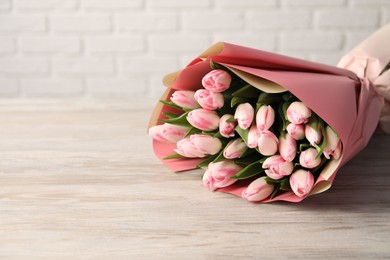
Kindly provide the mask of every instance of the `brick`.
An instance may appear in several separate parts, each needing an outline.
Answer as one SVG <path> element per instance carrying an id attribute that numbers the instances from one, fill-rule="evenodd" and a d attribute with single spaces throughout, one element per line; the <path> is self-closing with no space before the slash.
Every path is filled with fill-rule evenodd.
<path id="1" fill-rule="evenodd" d="M 161 52 L 176 52 L 180 54 L 184 52 L 190 52 L 194 51 L 201 52 L 210 45 L 209 38 L 210 37 L 198 35 L 171 35 L 153 35 L 149 37 L 150 45 L 152 51 Z"/>
<path id="2" fill-rule="evenodd" d="M 124 15 L 120 14 L 115 17 L 116 26 L 119 30 L 130 31 L 132 30 L 137 31 L 156 31 L 171 30 L 175 30 L 178 26 L 178 21 L 177 17 L 174 13 L 166 14 L 151 14 L 137 13 L 139 14 Z"/>
<path id="3" fill-rule="evenodd" d="M 96 97 L 130 97 L 136 95 L 140 96 L 145 94 L 147 89 L 147 84 L 145 78 L 137 78 L 131 77 L 133 78 L 102 78 L 98 79 L 92 78 L 86 80 L 87 88 L 87 92 L 89 96 Z"/>
<path id="4" fill-rule="evenodd" d="M 83 15 L 54 15 L 50 16 L 49 23 L 52 30 L 59 31 L 75 31 L 79 32 L 98 31 L 108 31 L 111 27 L 110 20 L 108 15 L 92 14 L 87 14 Z"/>
<path id="5" fill-rule="evenodd" d="M 154 105 L 160 98 L 166 89 L 167 88 L 163 85 L 162 78 L 163 77 L 153 76 L 152 77 L 148 77 L 148 96 L 152 98 L 148 100 L 153 100 Z"/>
<path id="6" fill-rule="evenodd" d="M 11 7 L 11 0 L 0 0 L 0 10 L 9 10 Z"/>
<path id="7" fill-rule="evenodd" d="M 238 1 L 226 0 L 215 0 L 215 3 L 217 7 L 228 8 L 235 8 L 233 9 L 240 8 L 246 9 L 249 8 L 263 7 L 276 6 L 278 1 L 274 0 L 260 0 L 262 1 L 256 0 L 242 0 Z"/>
<path id="8" fill-rule="evenodd" d="M 336 50 L 341 48 L 343 43 L 343 35 L 339 32 L 287 32 L 281 34 L 280 41 L 280 49 L 287 50 Z"/>
<path id="9" fill-rule="evenodd" d="M 337 52 L 331 51 L 333 52 L 317 52 L 313 54 L 310 55 L 308 59 L 313 61 L 322 63 L 335 66 L 341 58 L 345 53 L 341 51 Z"/>
<path id="10" fill-rule="evenodd" d="M 142 51 L 144 48 L 144 39 L 140 36 L 93 36 L 85 38 L 85 42 L 86 50 L 93 53 L 100 53 L 133 52 Z"/>
<path id="11" fill-rule="evenodd" d="M 29 79 L 21 79 L 21 85 L 22 91 L 24 96 L 31 97 L 60 97 L 79 96 L 83 94 L 84 90 L 83 83 L 81 79 L 72 79 L 66 78 L 62 79 L 42 78 L 33 78 Z"/>
<path id="12" fill-rule="evenodd" d="M 311 15 L 309 11 L 270 11 L 266 12 L 262 11 L 256 12 L 250 12 L 248 19 L 249 27 L 256 29 L 292 29 L 309 28 L 311 20 Z"/>
<path id="13" fill-rule="evenodd" d="M 95 9 L 103 9 L 122 8 L 139 8 L 143 6 L 143 1 L 141 0 L 81 0 L 81 7 Z"/>
<path id="14" fill-rule="evenodd" d="M 19 88 L 18 81 L 15 79 L 4 78 L 0 78 L 0 97 L 14 97 L 18 95 L 19 93 Z"/>
<path id="15" fill-rule="evenodd" d="M 210 6 L 210 0 L 199 0 L 193 1 L 173 0 L 149 0 L 147 3 L 148 7 L 155 8 L 191 8 L 202 7 L 206 7 Z"/>
<path id="16" fill-rule="evenodd" d="M 296 7 L 301 7 L 310 6 L 314 7 L 327 6 L 341 6 L 346 5 L 346 0 L 325 0 L 327 1 L 319 0 L 282 0 L 281 4 L 282 6 L 286 6 L 287 8 Z"/>
<path id="17" fill-rule="evenodd" d="M 122 67 L 123 71 L 127 74 L 140 74 L 147 73 L 145 74 L 156 73 L 168 73 L 178 69 L 177 66 L 177 61 L 175 58 L 161 57 L 155 57 L 151 58 L 147 57 L 135 57 L 130 59 L 124 59 L 122 62 Z"/>
<path id="18" fill-rule="evenodd" d="M 346 40 L 345 49 L 348 50 L 349 50 L 355 47 L 361 42 L 372 34 L 375 30 L 375 29 L 371 30 L 368 30 L 356 32 L 347 32 L 346 35 Z"/>
<path id="19" fill-rule="evenodd" d="M 45 17 L 42 15 L 31 15 L 23 14 L 25 15 L 15 14 L 11 14 L 13 15 L 7 14 L 9 15 L 0 15 L 0 31 L 22 32 L 25 31 L 44 31 L 46 26 L 45 25 Z"/>
<path id="20" fill-rule="evenodd" d="M 73 9 L 77 7 L 77 1 L 75 0 L 41 0 L 37 1 L 27 0 L 14 0 L 14 4 L 16 8 L 23 9 Z"/>
<path id="21" fill-rule="evenodd" d="M 43 75 L 48 74 L 49 70 L 48 61 L 44 59 L 38 58 L 0 58 L 0 73 L 12 74 L 21 75 L 37 75 L 35 74 Z"/>
<path id="22" fill-rule="evenodd" d="M 386 9 L 382 10 L 382 18 L 381 25 L 383 26 L 389 23 L 390 23 L 390 9 Z"/>
<path id="23" fill-rule="evenodd" d="M 379 12 L 374 10 L 319 10 L 316 14 L 316 23 L 319 28 L 335 28 L 339 29 L 348 28 L 355 28 L 359 29 L 364 28 L 377 27 L 379 23 Z"/>
<path id="24" fill-rule="evenodd" d="M 374 7 L 386 5 L 390 5 L 390 1 L 388 0 L 350 0 L 350 1 L 351 6 L 364 7 Z"/>
<path id="25" fill-rule="evenodd" d="M 206 30 L 212 30 L 210 31 L 218 30 L 222 30 L 227 31 L 243 29 L 244 25 L 244 15 L 241 13 L 230 13 L 226 12 L 222 13 L 200 12 L 194 13 L 182 13 L 183 25 L 184 29 L 189 30 L 199 30 L 197 29 Z"/>
<path id="26" fill-rule="evenodd" d="M 15 51 L 15 44 L 13 39 L 9 37 L 0 37 L 0 53 L 11 53 Z"/>
<path id="27" fill-rule="evenodd" d="M 20 48 L 22 52 L 36 53 L 75 53 L 80 52 L 80 39 L 77 37 L 72 37 L 52 36 L 48 37 L 46 36 L 42 36 L 24 37 L 22 36 L 19 41 L 20 43 Z"/>
<path id="28" fill-rule="evenodd" d="M 102 75 L 110 75 L 114 73 L 115 69 L 112 59 L 106 58 L 88 58 L 79 57 L 75 58 L 67 58 L 57 59 L 53 61 L 54 70 L 60 74 L 71 75 L 93 75 L 97 76 Z"/>
<path id="29" fill-rule="evenodd" d="M 263 33 L 260 35 L 255 35 L 248 33 L 238 33 L 232 34 L 224 33 L 226 34 L 221 33 L 217 33 L 213 38 L 213 42 L 216 42 L 221 41 L 239 45 L 271 51 L 275 50 L 276 42 L 276 34 L 272 33 Z"/>

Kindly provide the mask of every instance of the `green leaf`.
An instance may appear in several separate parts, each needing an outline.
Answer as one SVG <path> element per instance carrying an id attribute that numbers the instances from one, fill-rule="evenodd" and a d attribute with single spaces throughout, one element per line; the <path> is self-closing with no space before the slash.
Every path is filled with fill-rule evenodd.
<path id="1" fill-rule="evenodd" d="M 237 121 L 233 116 L 231 117 L 225 121 L 228 123 L 232 123 Z"/>
<path id="2" fill-rule="evenodd" d="M 257 153 L 255 149 L 247 149 L 253 151 L 252 153 L 246 156 L 242 156 L 241 158 L 235 160 L 235 163 L 238 164 L 243 165 L 247 165 L 251 164 L 256 161 L 258 161 L 262 163 L 261 161 L 263 158 L 263 156 L 261 154 Z"/>
<path id="3" fill-rule="evenodd" d="M 181 114 L 170 113 L 164 112 L 163 115 L 164 115 L 169 119 L 176 118 L 180 116 Z"/>
<path id="4" fill-rule="evenodd" d="M 179 106 L 172 102 L 170 102 L 163 100 L 161 100 L 159 101 L 165 105 L 178 109 L 183 110 L 183 108 Z"/>
<path id="5" fill-rule="evenodd" d="M 207 166 L 217 158 L 219 154 L 217 152 L 217 154 L 209 156 L 203 161 L 196 166 L 198 168 L 202 168 Z"/>
<path id="6" fill-rule="evenodd" d="M 236 174 L 233 176 L 231 176 L 231 178 L 240 180 L 249 178 L 259 174 L 263 173 L 264 171 L 261 166 L 261 162 L 260 164 L 259 161 L 257 161 L 247 166 L 241 170 Z"/>
<path id="7" fill-rule="evenodd" d="M 178 117 L 169 119 L 161 120 L 163 122 L 172 124 L 177 125 L 191 127 L 191 125 L 187 120 L 186 118 L 189 112 L 187 112 Z"/>
<path id="8" fill-rule="evenodd" d="M 224 68 L 220 65 L 216 63 L 211 59 L 210 60 L 210 66 L 213 70 L 218 69 L 222 69 Z"/>
<path id="9" fill-rule="evenodd" d="M 270 199 L 274 199 L 272 198 L 276 197 L 277 194 L 280 190 L 281 184 L 277 184 L 277 186 L 276 184 L 274 190 L 270 196 Z"/>
<path id="10" fill-rule="evenodd" d="M 312 146 L 308 143 L 301 143 L 299 146 L 299 152 L 301 152 L 305 149 L 306 150 L 305 148 L 308 148 Z"/>
<path id="11" fill-rule="evenodd" d="M 281 98 L 280 94 L 274 94 L 263 92 L 258 96 L 258 98 L 257 103 L 260 104 L 269 105 L 275 102 L 280 100 Z"/>
<path id="12" fill-rule="evenodd" d="M 286 133 L 287 125 L 288 127 L 289 122 L 287 118 L 287 112 L 286 112 L 288 108 L 291 103 L 292 102 L 283 102 L 285 103 L 280 103 L 279 108 L 278 106 L 278 111 L 280 118 L 282 121 L 282 123 L 280 125 L 280 129 L 279 129 L 282 136 Z"/>
<path id="13" fill-rule="evenodd" d="M 188 137 L 189 136 L 194 134 L 198 134 L 201 133 L 201 130 L 198 129 L 194 127 L 191 127 L 185 135 L 184 138 Z"/>
<path id="14" fill-rule="evenodd" d="M 249 131 L 250 130 L 246 129 L 245 130 L 241 128 L 238 126 L 236 126 L 235 130 L 240 136 L 248 147 L 248 135 Z"/>
<path id="15" fill-rule="evenodd" d="M 169 155 L 163 158 L 163 160 L 174 159 L 188 158 L 186 157 L 185 157 L 179 154 L 171 154 L 173 155 Z"/>
<path id="16" fill-rule="evenodd" d="M 231 104 L 230 102 L 231 107 L 233 107 L 238 104 L 242 104 L 245 103 L 250 102 L 250 99 L 242 97 L 233 97 L 231 100 Z"/>
<path id="17" fill-rule="evenodd" d="M 262 92 L 249 84 L 247 84 L 239 89 L 230 95 L 232 95 L 233 97 L 237 97 L 254 98 L 256 97 Z"/>
<path id="18" fill-rule="evenodd" d="M 282 182 L 280 184 L 280 190 L 286 191 L 291 190 L 289 179 L 289 177 L 285 178 L 284 178 Z"/>
<path id="19" fill-rule="evenodd" d="M 214 163 L 223 161 L 228 160 L 224 157 L 223 152 L 223 148 L 222 150 L 218 155 L 213 161 Z"/>
<path id="20" fill-rule="evenodd" d="M 317 157 L 316 155 L 316 159 L 320 157 L 323 153 L 325 146 L 327 140 L 326 139 L 325 129 L 324 122 L 323 120 L 319 120 L 320 131 L 322 132 L 322 141 L 320 145 L 317 145 L 315 146 L 318 152 Z"/>

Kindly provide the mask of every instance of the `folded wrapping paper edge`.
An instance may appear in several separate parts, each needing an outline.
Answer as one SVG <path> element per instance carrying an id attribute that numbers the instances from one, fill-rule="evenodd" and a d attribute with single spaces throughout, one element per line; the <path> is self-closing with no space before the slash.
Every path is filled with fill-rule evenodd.
<path id="1" fill-rule="evenodd" d="M 377 92 L 384 100 L 382 112 L 379 122 L 380 127 L 385 133 L 390 134 L 390 71 L 388 68 L 390 61 L 390 52 L 388 48 L 390 44 L 390 23 L 375 32 L 370 36 L 341 58 L 337 65 L 339 67 L 352 71 L 361 78 L 367 78 L 373 85 Z"/>

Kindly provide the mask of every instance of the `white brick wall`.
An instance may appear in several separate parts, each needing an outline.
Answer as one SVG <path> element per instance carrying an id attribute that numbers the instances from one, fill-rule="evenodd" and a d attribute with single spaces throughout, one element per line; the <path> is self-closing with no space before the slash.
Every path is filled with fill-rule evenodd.
<path id="1" fill-rule="evenodd" d="M 382 25 L 390 22 L 390 0 L 198 0 L 194 1 L 176 0 L 0 0 L 0 97 L 90 97 L 94 98 L 119 97 L 148 97 L 155 98 L 161 94 L 163 90 L 161 79 L 164 74 L 179 69 L 210 45 L 218 41 L 226 41 L 331 64 L 335 64 L 341 55 Z"/>

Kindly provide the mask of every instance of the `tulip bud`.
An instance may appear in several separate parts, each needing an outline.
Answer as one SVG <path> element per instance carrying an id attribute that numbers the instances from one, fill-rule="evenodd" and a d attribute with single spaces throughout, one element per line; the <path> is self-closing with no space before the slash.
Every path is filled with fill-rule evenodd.
<path id="1" fill-rule="evenodd" d="M 228 119 L 233 118 L 233 115 L 227 114 L 226 114 L 222 116 L 219 123 L 219 131 L 222 136 L 227 138 L 232 137 L 236 134 L 234 132 L 237 124 L 237 122 L 227 122 Z"/>
<path id="2" fill-rule="evenodd" d="M 222 107 L 224 103 L 224 98 L 222 94 L 220 93 L 213 92 L 209 90 L 205 89 L 200 89 L 196 91 L 194 96 L 196 100 L 200 105 L 203 108 L 209 110 L 214 110 L 218 109 Z"/>
<path id="3" fill-rule="evenodd" d="M 258 148 L 260 153 L 265 156 L 269 156 L 273 155 L 277 152 L 278 148 L 278 139 L 275 135 L 275 134 L 269 131 L 266 131 L 261 133 L 259 138 L 258 141 Z"/>
<path id="4" fill-rule="evenodd" d="M 198 134 L 194 134 L 190 136 L 190 139 L 196 149 L 201 152 L 206 154 L 213 155 L 214 155 L 220 151 L 222 147 L 222 144 L 219 138 L 213 137 L 209 135 Z"/>
<path id="5" fill-rule="evenodd" d="M 306 138 L 310 143 L 313 146 L 318 145 L 320 142 L 322 138 L 322 133 L 320 125 L 318 123 L 317 129 L 313 129 L 310 125 L 311 124 L 306 124 L 305 129 L 305 134 Z"/>
<path id="6" fill-rule="evenodd" d="M 189 128 L 187 127 L 177 125 L 166 123 L 164 124 L 163 125 L 162 132 L 162 136 L 166 139 L 171 142 L 176 143 L 180 140 L 183 139 L 186 134 L 189 130 Z"/>
<path id="7" fill-rule="evenodd" d="M 296 140 L 301 140 L 305 138 L 305 126 L 301 124 L 296 124 L 290 123 L 287 127 L 287 132 Z"/>
<path id="8" fill-rule="evenodd" d="M 171 101 L 177 105 L 183 108 L 190 109 L 195 109 L 200 107 L 194 97 L 195 92 L 193 91 L 181 90 L 177 90 L 172 94 Z"/>
<path id="9" fill-rule="evenodd" d="M 176 153 L 188 158 L 202 158 L 206 156 L 205 154 L 197 150 L 196 148 L 190 139 L 191 138 L 185 138 L 176 143 L 177 148 L 173 150 L 176 152 Z"/>
<path id="10" fill-rule="evenodd" d="M 238 106 L 235 113 L 234 118 L 237 119 L 238 125 L 243 129 L 248 129 L 251 125 L 253 121 L 254 117 L 254 108 L 248 103 L 244 103 L 239 105 Z"/>
<path id="11" fill-rule="evenodd" d="M 299 158 L 299 162 L 303 167 L 311 169 L 316 167 L 321 164 L 321 159 L 320 157 L 316 158 L 318 154 L 318 151 L 314 148 L 309 148 L 304 151 L 302 151 Z"/>
<path id="12" fill-rule="evenodd" d="M 291 103 L 287 110 L 287 117 L 290 122 L 294 124 L 303 124 L 307 123 L 312 113 L 312 112 L 304 103 L 296 101 L 296 102 Z"/>
<path id="13" fill-rule="evenodd" d="M 229 73 L 223 70 L 217 69 L 218 70 L 213 70 L 204 76 L 202 80 L 202 84 L 204 88 L 214 92 L 222 92 L 226 90 L 230 87 L 230 84 L 232 79 Z"/>
<path id="14" fill-rule="evenodd" d="M 185 157 L 192 158 L 202 158 L 207 155 L 213 155 L 217 153 L 221 150 L 222 146 L 221 141 L 217 138 L 207 135 L 195 134 L 181 140 L 177 144 L 177 148 L 173 150 L 179 154 Z"/>
<path id="15" fill-rule="evenodd" d="M 150 136 L 155 140 L 162 142 L 170 142 L 162 135 L 163 129 L 163 125 L 157 125 L 152 127 L 148 129 L 149 136 Z"/>
<path id="16" fill-rule="evenodd" d="M 203 185 L 211 190 L 216 190 L 216 189 L 225 187 L 231 185 L 238 180 L 230 177 L 234 175 L 239 172 L 242 168 L 236 164 L 231 160 L 226 160 L 224 161 L 213 163 L 212 161 L 208 166 L 208 168 L 203 176 Z"/>
<path id="17" fill-rule="evenodd" d="M 229 142 L 224 150 L 223 154 L 225 158 L 230 159 L 240 158 L 241 156 L 247 149 L 245 142 L 241 139 L 239 138 Z"/>
<path id="18" fill-rule="evenodd" d="M 256 125 L 252 125 L 248 133 L 248 147 L 251 148 L 256 148 L 258 145 L 258 140 L 260 136 L 261 133 L 258 130 Z"/>
<path id="19" fill-rule="evenodd" d="M 249 201 L 260 201 L 264 200 L 269 197 L 272 193 L 274 189 L 274 185 L 268 184 L 265 179 L 265 177 L 261 177 L 250 183 L 248 187 L 242 192 L 242 198 L 243 198 Z"/>
<path id="20" fill-rule="evenodd" d="M 268 130 L 272 125 L 274 123 L 275 117 L 275 112 L 273 108 L 269 105 L 264 105 L 259 108 L 259 109 L 256 116 L 256 123 L 258 131 L 260 132 Z"/>
<path id="21" fill-rule="evenodd" d="M 262 168 L 267 170 L 264 171 L 267 175 L 267 176 L 273 179 L 280 179 L 291 174 L 293 170 L 293 164 L 294 163 L 285 161 L 280 155 L 273 155 L 275 156 L 268 157 L 263 163 Z"/>
<path id="22" fill-rule="evenodd" d="M 196 109 L 189 112 L 187 116 L 187 119 L 190 124 L 196 128 L 206 131 L 210 131 L 214 130 L 218 128 L 220 119 L 216 112 L 199 108 L 201 109 Z"/>
<path id="23" fill-rule="evenodd" d="M 329 126 L 327 126 L 325 130 L 326 140 L 325 146 L 323 151 L 324 155 L 329 160 L 331 155 L 336 160 L 340 158 L 341 154 L 341 141 L 339 137 L 335 131 Z"/>
<path id="24" fill-rule="evenodd" d="M 279 152 L 281 156 L 282 156 L 284 160 L 291 162 L 293 161 L 296 155 L 297 149 L 297 145 L 296 140 L 288 133 L 283 136 L 285 137 L 281 136 L 279 138 Z"/>
<path id="25" fill-rule="evenodd" d="M 308 195 L 312 189 L 314 185 L 314 178 L 311 172 L 301 169 L 300 169 L 292 173 L 292 174 L 290 178 L 290 185 L 293 192 L 299 197 L 304 197 Z"/>

